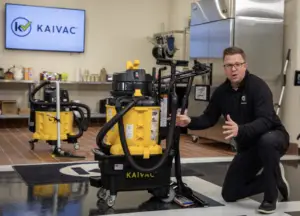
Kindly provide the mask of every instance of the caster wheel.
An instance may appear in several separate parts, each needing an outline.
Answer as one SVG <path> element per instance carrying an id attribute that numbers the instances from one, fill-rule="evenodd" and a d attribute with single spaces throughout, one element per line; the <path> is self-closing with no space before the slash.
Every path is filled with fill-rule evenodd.
<path id="1" fill-rule="evenodd" d="M 33 150 L 34 150 L 35 146 L 35 144 L 31 142 L 30 143 L 30 149 Z"/>
<path id="2" fill-rule="evenodd" d="M 53 152 L 56 151 L 56 146 L 51 145 L 51 148 Z"/>
<path id="3" fill-rule="evenodd" d="M 114 206 L 115 202 L 116 196 L 108 196 L 107 200 L 106 201 L 107 205 L 110 207 Z"/>
<path id="4" fill-rule="evenodd" d="M 74 149 L 77 150 L 79 150 L 80 147 L 78 143 L 75 143 L 74 145 Z"/>
<path id="5" fill-rule="evenodd" d="M 166 198 L 162 198 L 161 201 L 165 203 L 171 203 L 174 199 L 176 195 L 175 190 L 171 187 L 170 186 L 168 197 Z"/>
<path id="6" fill-rule="evenodd" d="M 199 139 L 197 136 L 192 136 L 192 141 L 193 143 L 197 143 Z"/>
<path id="7" fill-rule="evenodd" d="M 98 208 L 103 208 L 104 205 L 105 207 L 105 202 L 103 200 L 99 199 L 96 204 Z"/>
<path id="8" fill-rule="evenodd" d="M 102 188 L 100 188 L 97 194 L 97 197 L 100 199 L 105 200 L 106 199 L 106 195 L 107 193 L 106 189 Z"/>

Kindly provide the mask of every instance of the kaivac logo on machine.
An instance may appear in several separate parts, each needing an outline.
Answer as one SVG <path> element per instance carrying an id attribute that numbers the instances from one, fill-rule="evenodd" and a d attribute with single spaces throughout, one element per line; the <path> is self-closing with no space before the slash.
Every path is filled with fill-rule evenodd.
<path id="1" fill-rule="evenodd" d="M 60 34 L 64 34 L 75 35 L 76 33 L 76 27 L 72 26 L 68 26 L 51 24 L 44 24 L 38 23 L 31 21 L 26 18 L 22 17 L 17 17 L 19 18 L 14 19 L 11 24 L 11 29 L 13 33 L 17 36 L 22 37 L 28 36 L 31 32 L 35 31 L 37 33 L 47 33 Z"/>

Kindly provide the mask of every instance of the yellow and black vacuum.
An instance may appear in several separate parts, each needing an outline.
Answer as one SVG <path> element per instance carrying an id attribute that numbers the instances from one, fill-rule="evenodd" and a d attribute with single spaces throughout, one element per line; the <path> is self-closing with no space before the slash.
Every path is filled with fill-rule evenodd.
<path id="1" fill-rule="evenodd" d="M 33 133 L 33 139 L 29 141 L 32 150 L 34 149 L 35 143 L 41 140 L 45 141 L 53 147 L 53 156 L 64 157 L 68 157 L 85 158 L 82 156 L 78 156 L 62 150 L 61 145 L 61 141 L 73 144 L 75 149 L 79 149 L 78 140 L 88 128 L 90 119 L 90 108 L 83 104 L 70 101 L 68 91 L 60 88 L 60 81 L 44 81 L 29 94 L 30 108 L 29 130 Z M 43 100 L 35 99 L 35 94 L 43 88 L 44 89 L 43 96 Z M 74 132 L 74 126 L 77 125 L 78 133 Z"/>
<path id="2" fill-rule="evenodd" d="M 127 62 L 127 71 L 113 74 L 111 97 L 107 102 L 106 117 L 107 121 L 98 133 L 96 140 L 98 148 L 93 149 L 96 161 L 99 161 L 99 167 L 101 171 L 101 177 L 90 177 L 90 184 L 99 189 L 98 194 L 98 198 L 105 200 L 107 205 L 111 207 L 114 205 L 117 193 L 123 191 L 146 190 L 154 196 L 160 199 L 164 202 L 171 202 L 181 197 L 181 200 L 184 206 L 187 200 L 202 206 L 207 205 L 204 201 L 194 195 L 193 191 L 186 186 L 182 181 L 179 149 L 180 128 L 175 126 L 178 102 L 176 92 L 176 83 L 183 79 L 188 79 L 188 83 L 186 93 L 181 106 L 182 113 L 185 109 L 193 81 L 194 76 L 210 73 L 211 69 L 207 66 L 196 61 L 195 62 L 192 70 L 176 73 L 176 67 L 181 66 L 185 67 L 189 65 L 187 61 L 162 59 L 157 59 L 157 64 L 165 66 L 158 70 L 158 76 L 156 76 L 156 67 L 151 74 L 147 74 L 144 69 L 138 69 L 139 61 L 133 63 Z M 171 118 L 168 122 L 168 134 L 161 133 L 161 128 L 160 119 L 162 115 L 169 116 L 171 113 Z M 161 101 L 161 96 L 167 93 L 169 102 L 167 113 L 163 113 Z M 173 159 L 175 159 L 175 172 L 177 183 L 171 183 L 171 172 L 173 164 Z M 161 77 L 161 71 L 167 68 L 170 65 L 171 75 Z M 166 138 L 166 148 L 162 148 L 161 141 Z M 162 84 L 163 79 L 169 79 L 169 81 Z"/>

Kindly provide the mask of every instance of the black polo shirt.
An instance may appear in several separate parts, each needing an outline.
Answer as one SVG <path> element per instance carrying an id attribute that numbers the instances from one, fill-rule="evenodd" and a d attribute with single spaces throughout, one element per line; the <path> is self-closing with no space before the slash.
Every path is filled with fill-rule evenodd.
<path id="1" fill-rule="evenodd" d="M 262 79 L 257 76 L 252 74 L 248 71 L 246 71 L 246 75 L 237 90 L 233 89 L 228 79 L 215 90 L 207 107 L 203 114 L 198 117 L 191 117 L 191 122 L 188 126 L 189 129 L 194 130 L 202 130 L 214 126 L 217 122 L 220 116 L 223 115 L 225 119 L 228 114 L 230 115 L 231 119 L 239 125 L 238 136 L 235 138 L 238 143 L 243 142 L 253 142 L 263 134 L 271 130 L 281 130 L 287 133 L 275 111 L 274 108 L 272 92 L 266 83 Z"/>

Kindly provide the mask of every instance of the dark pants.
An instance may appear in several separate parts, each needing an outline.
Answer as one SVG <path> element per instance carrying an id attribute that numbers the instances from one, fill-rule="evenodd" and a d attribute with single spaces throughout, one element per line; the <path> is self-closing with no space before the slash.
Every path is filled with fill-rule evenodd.
<path id="1" fill-rule="evenodd" d="M 237 153 L 232 162 L 225 178 L 222 191 L 222 195 L 225 201 L 232 202 L 261 193 L 264 193 L 264 200 L 272 202 L 277 200 L 278 196 L 277 181 L 277 177 L 280 172 L 279 163 L 282 156 L 286 153 L 289 143 L 289 135 L 283 132 L 276 130 L 267 133 L 261 136 L 259 140 L 251 146 L 248 150 Z M 263 168 L 262 174 L 258 175 L 256 174 Z"/>

